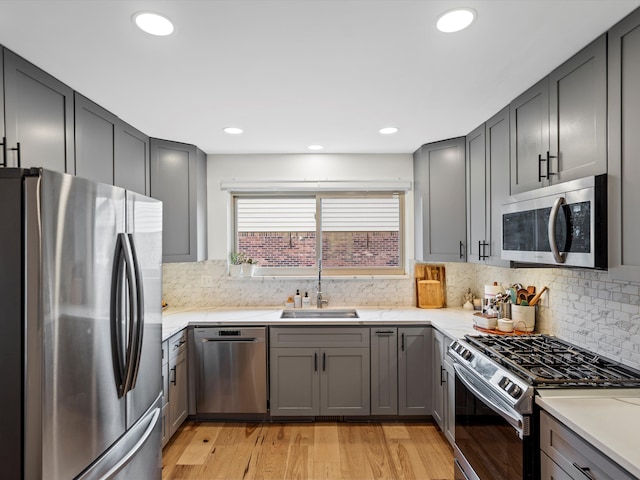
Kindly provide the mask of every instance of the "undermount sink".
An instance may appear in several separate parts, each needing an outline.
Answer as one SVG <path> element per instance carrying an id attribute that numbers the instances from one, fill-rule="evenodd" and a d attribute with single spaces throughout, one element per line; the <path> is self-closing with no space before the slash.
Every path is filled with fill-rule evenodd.
<path id="1" fill-rule="evenodd" d="M 294 319 L 329 318 L 359 318 L 358 312 L 354 309 L 312 309 L 306 310 L 284 310 L 279 318 L 288 319 L 296 318 Z"/>

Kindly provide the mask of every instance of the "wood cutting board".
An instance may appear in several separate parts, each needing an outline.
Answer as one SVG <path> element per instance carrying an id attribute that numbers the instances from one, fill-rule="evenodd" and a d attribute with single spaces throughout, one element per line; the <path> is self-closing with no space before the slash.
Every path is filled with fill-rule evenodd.
<path id="1" fill-rule="evenodd" d="M 416 264 L 415 268 L 416 286 L 416 292 L 417 306 L 420 308 L 441 308 L 445 306 L 445 267 L 442 265 Z"/>

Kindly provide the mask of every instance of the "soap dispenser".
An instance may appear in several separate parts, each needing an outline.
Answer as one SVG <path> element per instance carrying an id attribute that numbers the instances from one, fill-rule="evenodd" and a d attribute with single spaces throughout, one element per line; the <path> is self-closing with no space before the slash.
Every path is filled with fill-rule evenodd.
<path id="1" fill-rule="evenodd" d="M 305 308 L 309 308 L 310 306 L 310 299 L 308 296 L 308 292 L 305 292 L 305 294 L 303 298 L 302 299 L 302 307 Z"/>
<path id="2" fill-rule="evenodd" d="M 302 306 L 302 299 L 300 294 L 299 289 L 296 291 L 296 295 L 294 297 L 294 308 L 301 308 Z"/>

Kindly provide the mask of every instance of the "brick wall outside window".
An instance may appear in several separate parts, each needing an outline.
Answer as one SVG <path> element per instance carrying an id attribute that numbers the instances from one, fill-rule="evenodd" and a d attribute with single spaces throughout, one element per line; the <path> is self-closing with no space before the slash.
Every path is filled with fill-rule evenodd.
<path id="1" fill-rule="evenodd" d="M 323 232 L 323 266 L 328 267 L 399 267 L 399 232 Z M 238 232 L 238 251 L 243 252 L 263 267 L 315 267 L 315 232 Z"/>

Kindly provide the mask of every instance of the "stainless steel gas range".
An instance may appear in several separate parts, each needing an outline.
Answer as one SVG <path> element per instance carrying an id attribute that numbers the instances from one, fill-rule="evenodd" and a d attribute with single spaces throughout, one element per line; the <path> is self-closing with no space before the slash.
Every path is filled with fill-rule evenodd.
<path id="1" fill-rule="evenodd" d="M 466 335 L 464 339 L 452 342 L 447 353 L 453 358 L 456 372 L 455 403 L 455 480 L 518 480 L 539 478 L 539 444 L 538 431 L 539 415 L 534 402 L 536 393 L 543 389 L 569 388 L 580 391 L 596 388 L 640 388 L 640 372 L 554 337 L 542 335 L 501 336 L 497 335 Z"/>

